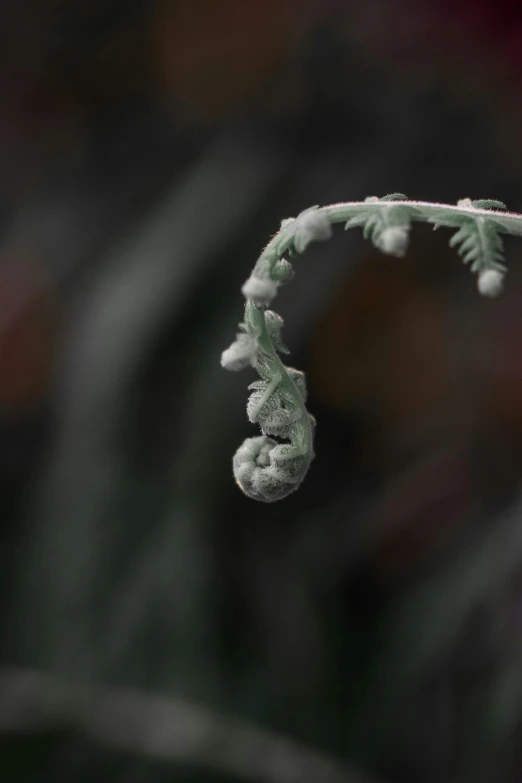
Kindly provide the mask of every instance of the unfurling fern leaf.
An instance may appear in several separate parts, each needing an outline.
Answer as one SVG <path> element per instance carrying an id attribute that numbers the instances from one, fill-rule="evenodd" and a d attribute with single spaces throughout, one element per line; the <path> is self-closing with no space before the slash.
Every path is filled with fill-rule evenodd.
<path id="1" fill-rule="evenodd" d="M 503 263 L 503 243 L 499 231 L 502 227 L 493 217 L 489 218 L 482 214 L 473 215 L 472 209 L 480 210 L 498 208 L 505 208 L 501 201 L 489 200 L 477 200 L 463 199 L 458 202 L 458 206 L 467 208 L 465 214 L 454 214 L 450 216 L 445 216 L 445 225 L 454 225 L 459 229 L 451 238 L 448 244 L 452 247 L 458 247 L 458 252 L 463 258 L 464 263 L 471 262 L 471 271 L 481 274 L 487 271 L 505 272 L 506 268 Z M 437 228 L 437 220 L 433 218 L 428 221 L 435 223 Z"/>
<path id="2" fill-rule="evenodd" d="M 504 204 L 498 200 L 486 199 L 473 200 L 466 198 L 458 201 L 456 206 L 466 208 L 466 213 L 455 213 L 451 215 L 445 215 L 444 225 L 455 225 L 459 230 L 452 236 L 449 242 L 451 247 L 459 246 L 457 251 L 463 258 L 464 263 L 472 262 L 470 271 L 477 272 L 482 275 L 488 272 L 503 273 L 507 270 L 503 263 L 503 241 L 498 231 L 505 231 L 504 227 L 492 217 L 487 217 L 483 214 L 474 215 L 472 210 L 500 210 L 506 208 Z M 436 218 L 429 218 L 428 222 L 434 223 L 436 229 L 439 225 Z"/>
<path id="3" fill-rule="evenodd" d="M 459 245 L 458 252 L 463 258 L 464 263 L 471 262 L 471 271 L 481 273 L 488 270 L 496 270 L 503 273 L 506 269 L 503 263 L 503 242 L 493 221 L 480 217 L 475 220 L 466 219 L 460 226 L 459 230 L 452 236 L 449 242 L 451 248 Z"/>
<path id="4" fill-rule="evenodd" d="M 267 502 L 277 501 L 294 492 L 302 481 L 314 457 L 314 437 L 315 421 L 306 408 L 306 381 L 303 373 L 282 364 L 279 355 L 289 352 L 281 337 L 282 317 L 267 308 L 277 294 L 278 287 L 293 278 L 293 268 L 285 256 L 297 257 L 310 243 L 329 239 L 333 223 L 345 223 L 345 228 L 362 227 L 365 238 L 369 238 L 379 250 L 400 257 L 406 252 L 411 221 L 430 222 L 436 228 L 444 226 L 457 229 L 449 242 L 477 274 L 478 291 L 484 296 L 495 297 L 502 291 L 504 275 L 502 233 L 522 236 L 522 215 L 508 212 L 502 202 L 490 199 L 462 199 L 455 205 L 408 200 L 402 193 L 392 193 L 383 198 L 369 197 L 363 201 L 342 203 L 306 209 L 296 217 L 283 220 L 279 231 L 263 250 L 249 278 L 241 289 L 246 299 L 244 320 L 235 341 L 221 356 L 222 367 L 232 370 L 253 367 L 260 379 L 251 384 L 247 410 L 249 420 L 260 426 L 263 435 L 246 439 L 233 458 L 233 472 L 239 486 L 248 497 Z M 289 441 L 280 444 L 275 437 Z"/>
<path id="5" fill-rule="evenodd" d="M 407 248 L 409 236 L 411 208 L 406 208 L 401 205 L 394 205 L 392 201 L 408 199 L 405 195 L 400 193 L 393 193 L 382 198 L 374 197 L 368 197 L 364 200 L 369 204 L 368 210 L 360 212 L 346 223 L 345 230 L 359 225 L 363 227 L 363 235 L 365 239 L 370 238 L 373 244 L 381 251 L 396 256 L 403 256 Z"/>

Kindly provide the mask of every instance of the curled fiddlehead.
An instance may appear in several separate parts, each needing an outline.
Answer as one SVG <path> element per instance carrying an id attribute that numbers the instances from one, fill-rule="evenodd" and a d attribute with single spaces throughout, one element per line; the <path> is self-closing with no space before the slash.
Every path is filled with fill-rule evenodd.
<path id="1" fill-rule="evenodd" d="M 331 236 L 333 223 L 344 222 L 345 228 L 362 227 L 364 236 L 383 252 L 402 257 L 407 250 L 411 221 L 422 221 L 458 229 L 450 241 L 451 246 L 457 245 L 465 263 L 472 261 L 471 270 L 478 274 L 478 289 L 484 296 L 497 296 L 502 289 L 505 267 L 502 263 L 502 233 L 522 235 L 522 215 L 505 211 L 501 201 L 463 199 L 453 205 L 408 200 L 403 194 L 394 193 L 380 198 L 372 196 L 361 202 L 347 202 L 320 208 L 315 206 L 305 210 L 296 217 L 283 220 L 279 231 L 264 249 L 242 291 L 246 300 L 244 320 L 234 343 L 222 353 L 221 362 L 226 369 L 235 370 L 253 366 L 260 378 L 249 386 L 251 393 L 247 406 L 247 414 L 250 421 L 259 425 L 262 435 L 245 439 L 233 458 L 233 472 L 239 486 L 248 497 L 267 502 L 279 500 L 296 490 L 306 474 L 314 455 L 313 440 L 315 421 L 306 408 L 306 383 L 304 374 L 283 364 L 278 354 L 289 353 L 281 337 L 282 318 L 268 308 L 280 286 L 293 278 L 293 266 L 285 256 L 292 257 L 305 251 L 310 242 L 326 240 Z"/>
<path id="2" fill-rule="evenodd" d="M 249 385 L 251 393 L 247 406 L 247 414 L 250 421 L 259 425 L 263 435 L 246 439 L 233 458 L 233 472 L 239 486 L 249 497 L 267 502 L 281 499 L 296 489 L 304 477 L 313 456 L 313 420 L 305 408 L 306 390 L 304 374 L 292 368 L 284 366 L 277 353 L 286 350 L 278 334 L 283 320 L 270 310 L 265 311 L 248 300 L 245 307 L 245 318 L 242 328 L 248 336 L 255 338 L 255 354 L 249 361 L 256 369 L 261 379 Z M 270 327 L 271 322 L 277 324 L 277 337 Z M 289 442 L 280 443 L 276 438 Z"/>
<path id="3" fill-rule="evenodd" d="M 278 314 L 266 308 L 277 292 L 278 286 L 289 281 L 293 275 L 292 266 L 282 253 L 303 252 L 312 240 L 329 238 L 331 231 L 330 221 L 314 207 L 294 219 L 283 221 L 280 241 L 270 243 L 261 256 L 251 276 L 242 289 L 246 298 L 245 315 L 235 342 L 222 355 L 222 365 L 228 369 L 238 369 L 252 365 L 258 373 L 260 379 L 249 386 L 251 393 L 247 406 L 247 414 L 250 421 L 259 425 L 263 435 L 246 439 L 233 457 L 233 472 L 239 486 L 249 497 L 266 502 L 282 499 L 295 490 L 304 478 L 314 454 L 313 448 L 314 420 L 305 407 L 307 393 L 304 373 L 283 364 L 278 354 L 289 353 L 281 337 L 283 321 Z"/>

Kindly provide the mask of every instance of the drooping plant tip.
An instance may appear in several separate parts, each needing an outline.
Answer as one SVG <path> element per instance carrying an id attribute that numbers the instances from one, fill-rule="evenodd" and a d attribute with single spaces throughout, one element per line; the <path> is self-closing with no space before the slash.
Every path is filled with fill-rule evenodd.
<path id="1" fill-rule="evenodd" d="M 251 367 L 257 371 L 259 379 L 250 384 L 247 414 L 250 422 L 259 425 L 262 435 L 245 439 L 233 458 L 233 471 L 237 484 L 248 497 L 265 502 L 281 500 L 296 490 L 303 480 L 314 456 L 314 437 L 315 421 L 306 408 L 306 381 L 304 373 L 283 364 L 279 355 L 290 353 L 282 338 L 283 319 L 269 308 L 280 286 L 289 282 L 295 273 L 289 259 L 304 252 L 312 242 L 328 240 L 332 235 L 332 224 L 345 222 L 345 229 L 361 227 L 365 238 L 385 254 L 401 257 L 407 252 L 412 221 L 432 223 L 435 230 L 442 226 L 456 229 L 449 242 L 477 276 L 477 289 L 483 296 L 492 298 L 501 294 L 506 268 L 503 263 L 503 244 L 501 234 L 522 235 L 522 215 L 508 212 L 502 202 L 489 199 L 461 199 L 454 205 L 409 200 L 403 193 L 393 193 L 382 197 L 371 196 L 360 202 L 345 202 L 324 207 L 312 206 L 295 217 L 282 220 L 280 229 L 262 252 L 250 276 L 241 288 L 246 301 L 244 319 L 235 340 L 221 355 L 221 364 L 226 369 L 235 371 Z"/>

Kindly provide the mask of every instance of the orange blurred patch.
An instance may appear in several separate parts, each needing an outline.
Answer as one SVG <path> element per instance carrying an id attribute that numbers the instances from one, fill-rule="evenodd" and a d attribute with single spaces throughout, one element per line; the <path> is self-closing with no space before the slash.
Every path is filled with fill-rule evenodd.
<path id="1" fill-rule="evenodd" d="M 242 103 L 262 88 L 285 62 L 306 26 L 302 5 L 296 0 L 209 0 L 195 0 L 189 3 L 164 2 L 157 12 L 153 32 L 159 82 L 162 88 L 196 112 L 213 115 L 218 115 Z"/>
<path id="2" fill-rule="evenodd" d="M 367 258 L 358 272 L 344 282 L 316 330 L 312 344 L 311 380 L 315 394 L 327 404 L 339 410 L 353 411 L 362 410 L 369 414 L 377 440 L 372 447 L 383 448 L 385 439 L 396 443 L 405 442 L 437 427 L 441 419 L 451 414 L 450 396 L 451 384 L 448 356 L 450 339 L 442 294 L 414 276 L 411 270 L 420 260 L 380 258 Z"/>
<path id="3" fill-rule="evenodd" d="M 385 580 L 394 577 L 428 557 L 433 556 L 470 517 L 474 504 L 472 471 L 468 455 L 464 452 L 445 451 L 431 454 L 394 479 L 385 490 L 372 515 L 372 523 L 375 545 L 372 549 L 372 562 L 377 575 Z"/>
<path id="4" fill-rule="evenodd" d="M 55 318 L 55 301 L 50 277 L 43 263 L 34 258 L 15 254 L 0 258 L 0 412 L 4 414 L 17 414 L 36 406 L 45 394 L 48 386 L 53 350 Z"/>

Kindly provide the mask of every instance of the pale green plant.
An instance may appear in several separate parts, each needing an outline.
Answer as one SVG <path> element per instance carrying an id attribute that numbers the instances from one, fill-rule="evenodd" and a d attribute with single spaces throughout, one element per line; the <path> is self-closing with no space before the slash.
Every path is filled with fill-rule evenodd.
<path id="1" fill-rule="evenodd" d="M 371 196 L 360 202 L 349 202 L 307 209 L 296 217 L 283 220 L 280 229 L 264 249 L 242 291 L 246 300 L 245 315 L 235 342 L 222 354 L 221 365 L 233 371 L 253 366 L 261 379 L 248 386 L 252 391 L 247 407 L 249 421 L 259 424 L 262 435 L 246 439 L 233 457 L 233 472 L 238 485 L 248 497 L 267 502 L 282 499 L 295 490 L 302 481 L 314 456 L 313 443 L 315 421 L 306 409 L 306 383 L 304 374 L 283 364 L 278 355 L 289 353 L 281 338 L 282 318 L 268 308 L 280 286 L 293 278 L 293 267 L 288 259 L 303 252 L 311 242 L 330 239 L 333 223 L 344 222 L 346 229 L 359 226 L 376 247 L 386 254 L 403 257 L 407 248 L 412 220 L 433 223 L 435 229 L 444 226 L 457 229 L 449 241 L 477 275 L 478 290 L 483 296 L 495 297 L 502 291 L 504 273 L 502 233 L 522 235 L 522 215 L 507 212 L 504 204 L 498 201 L 461 199 L 454 205 L 409 200 L 403 194 L 393 193 L 382 198 Z"/>

